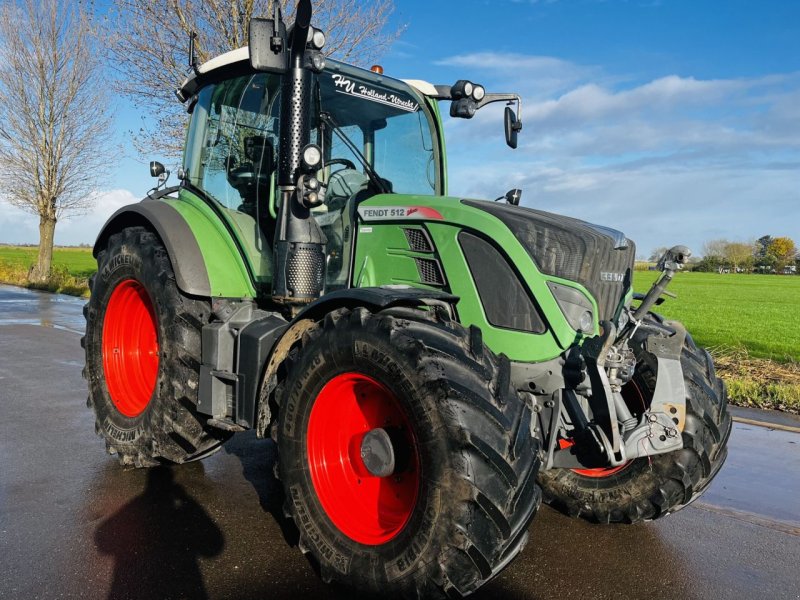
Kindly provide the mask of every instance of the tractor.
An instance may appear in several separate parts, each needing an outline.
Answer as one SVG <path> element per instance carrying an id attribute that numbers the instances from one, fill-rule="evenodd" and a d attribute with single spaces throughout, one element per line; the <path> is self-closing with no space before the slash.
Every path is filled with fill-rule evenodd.
<path id="1" fill-rule="evenodd" d="M 296 525 L 300 548 L 324 580 L 344 584 L 358 592 L 432 598 L 469 595 L 498 574 L 527 544 L 530 524 L 542 501 L 569 515 L 603 523 L 633 523 L 663 517 L 689 504 L 705 490 L 725 460 L 731 424 L 723 385 L 711 360 L 681 325 L 651 312 L 690 253 L 680 245 L 669 250 L 660 261 L 661 276 L 646 295 L 632 293 L 635 245 L 617 230 L 519 205 L 519 189 L 491 202 L 448 196 L 442 105 L 452 118 L 470 118 L 489 103 L 505 103 L 505 141 L 515 149 L 522 124 L 517 94 L 494 94 L 465 78 L 449 86 L 389 77 L 379 68 L 361 69 L 325 57 L 325 33 L 313 26 L 311 1 L 299 0 L 291 27 L 279 12 L 250 22 L 249 45 L 197 65 L 176 92 L 190 116 L 178 186 L 167 187 L 164 165 L 151 162 L 151 174 L 160 181 L 142 202 L 121 208 L 104 225 L 93 248 L 98 266 L 86 307 L 85 370 L 97 432 L 124 467 L 145 467 L 207 458 L 236 432 L 252 429 L 278 446 L 276 472 L 285 493 L 285 515 Z"/>

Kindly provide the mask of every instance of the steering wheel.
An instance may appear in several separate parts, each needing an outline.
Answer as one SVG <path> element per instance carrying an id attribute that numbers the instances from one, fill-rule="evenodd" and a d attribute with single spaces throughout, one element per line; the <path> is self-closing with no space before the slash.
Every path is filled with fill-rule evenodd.
<path id="1" fill-rule="evenodd" d="M 334 158 L 325 162 L 323 165 L 327 167 L 333 165 L 343 165 L 347 169 L 356 170 L 356 167 L 354 163 L 348 159 L 344 158 Z"/>

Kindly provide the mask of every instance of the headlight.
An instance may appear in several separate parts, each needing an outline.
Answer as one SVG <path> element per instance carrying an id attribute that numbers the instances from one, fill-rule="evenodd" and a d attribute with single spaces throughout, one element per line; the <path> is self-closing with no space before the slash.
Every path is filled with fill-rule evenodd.
<path id="1" fill-rule="evenodd" d="M 548 282 L 548 286 L 553 294 L 556 301 L 569 324 L 576 331 L 587 334 L 593 333 L 595 329 L 595 318 L 591 301 L 585 294 L 575 288 L 559 284 L 552 282 Z"/>
<path id="2" fill-rule="evenodd" d="M 479 102 L 485 97 L 486 93 L 485 88 L 479 85 L 475 85 L 472 95 L 475 100 Z"/>
<path id="3" fill-rule="evenodd" d="M 323 48 L 326 42 L 326 37 L 323 31 L 319 30 L 315 30 L 313 35 L 312 42 L 313 46 L 318 50 Z"/>
<path id="4" fill-rule="evenodd" d="M 313 171 L 318 169 L 321 163 L 322 159 L 321 149 L 317 145 L 309 144 L 303 150 L 302 155 L 302 159 L 307 171 Z"/>

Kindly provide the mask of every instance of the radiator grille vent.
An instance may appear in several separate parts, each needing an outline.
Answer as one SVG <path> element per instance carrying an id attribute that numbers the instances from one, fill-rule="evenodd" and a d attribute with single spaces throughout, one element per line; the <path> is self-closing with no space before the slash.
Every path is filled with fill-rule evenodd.
<path id="1" fill-rule="evenodd" d="M 403 229 L 409 245 L 410 250 L 417 252 L 428 253 L 433 253 L 433 245 L 426 231 L 421 229 Z"/>
<path id="2" fill-rule="evenodd" d="M 445 283 L 444 277 L 438 260 L 423 258 L 415 258 L 416 263 L 419 273 L 421 283 L 428 285 L 443 287 Z"/>

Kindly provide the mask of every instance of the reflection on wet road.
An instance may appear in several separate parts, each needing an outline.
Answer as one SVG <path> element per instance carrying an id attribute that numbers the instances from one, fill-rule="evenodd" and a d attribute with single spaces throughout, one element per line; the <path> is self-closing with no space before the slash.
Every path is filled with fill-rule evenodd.
<path id="1" fill-rule="evenodd" d="M 83 334 L 85 327 L 85 321 L 82 313 L 82 309 L 86 301 L 79 298 L 58 294 L 43 293 L 31 290 L 0 284 L 0 326 L 7 325 L 36 325 L 55 328 Z"/>
<path id="2" fill-rule="evenodd" d="M 0 363 L 0 598 L 238 598 L 243 599 L 350 598 L 349 593 L 324 586 L 294 546 L 291 528 L 282 529 L 280 487 L 271 475 L 276 452 L 271 441 L 258 440 L 251 432 L 236 435 L 220 452 L 205 461 L 181 467 L 123 471 L 94 434 L 93 417 L 85 405 L 86 389 L 80 374 L 83 360 L 79 340 L 82 301 L 0 287 Z M 730 458 L 711 488 L 697 504 L 663 520 L 635 526 L 593 526 L 542 508 L 531 529 L 531 542 L 516 562 L 474 598 L 546 599 L 551 598 L 800 598 L 800 435 L 736 423 L 730 444 Z"/>

